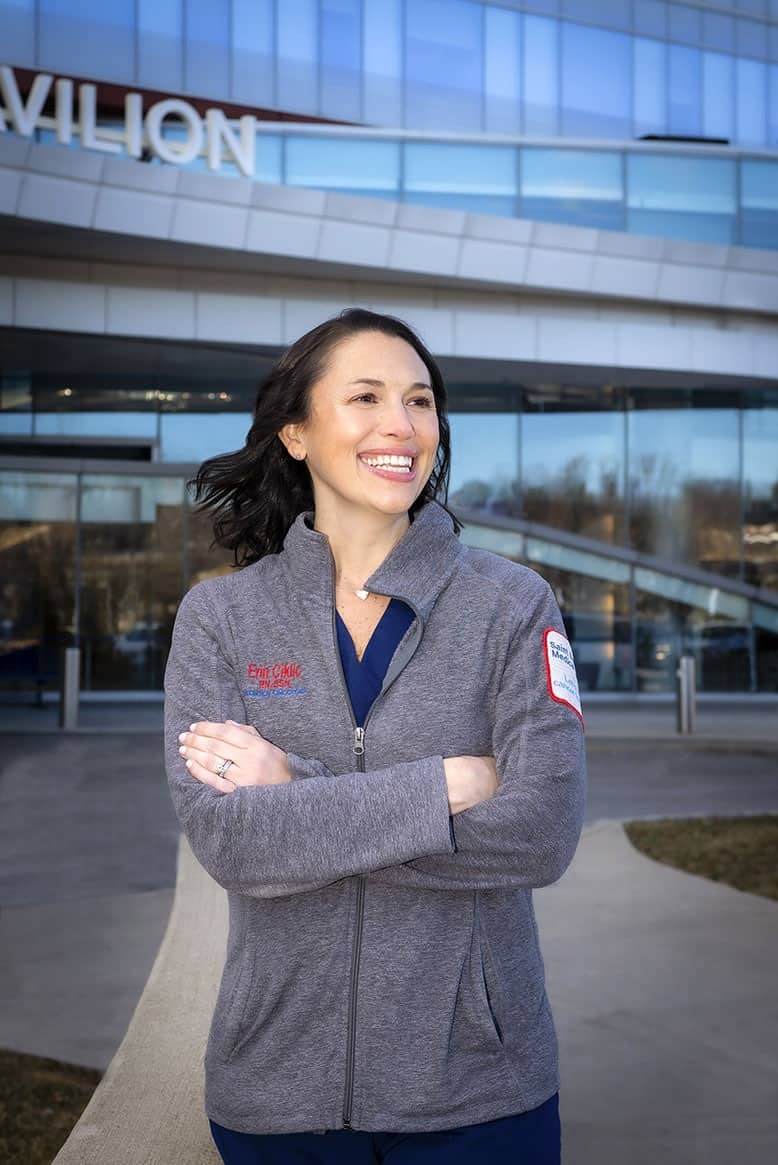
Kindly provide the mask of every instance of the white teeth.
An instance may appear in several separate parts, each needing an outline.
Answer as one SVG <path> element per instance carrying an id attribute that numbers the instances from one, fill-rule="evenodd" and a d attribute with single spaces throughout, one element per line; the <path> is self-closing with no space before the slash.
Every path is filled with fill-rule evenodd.
<path id="1" fill-rule="evenodd" d="M 393 470 L 398 470 L 405 471 L 411 468 L 413 459 L 409 456 L 405 455 L 383 455 L 372 457 L 366 456 L 362 459 L 372 467 Z"/>

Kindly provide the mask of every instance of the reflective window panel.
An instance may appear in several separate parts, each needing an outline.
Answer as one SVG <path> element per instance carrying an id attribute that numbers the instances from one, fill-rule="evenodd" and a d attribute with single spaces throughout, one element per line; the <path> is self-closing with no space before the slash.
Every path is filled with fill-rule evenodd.
<path id="1" fill-rule="evenodd" d="M 134 44 L 135 0 L 115 0 L 109 5 L 103 0 L 80 0 L 75 6 L 71 0 L 38 0 L 38 67 L 83 78 L 103 78 L 119 83 L 131 83 L 134 79 L 134 51 L 127 49 Z"/>
<path id="2" fill-rule="evenodd" d="M 622 157 L 616 152 L 526 147 L 521 149 L 521 192 L 520 215 L 524 217 L 614 230 L 623 229 L 624 210 L 623 197 Z"/>
<path id="3" fill-rule="evenodd" d="M 2 11 L 1 15 L 3 34 L 2 38 L 4 60 L 15 64 L 20 67 L 26 66 L 34 67 L 36 63 L 35 55 L 36 45 L 36 0 L 12 0 L 1 5 Z"/>
<path id="4" fill-rule="evenodd" d="M 632 94 L 633 106 L 634 136 L 639 138 L 644 135 L 664 133 L 667 125 L 667 47 L 665 43 L 654 39 L 635 37 L 633 41 L 633 71 L 632 76 L 633 90 Z"/>
<path id="5" fill-rule="evenodd" d="M 600 580 L 554 567 L 532 559 L 532 548 L 528 547 L 528 565 L 537 570 L 553 588 L 573 650 L 580 691 L 627 691 L 632 689 L 633 679 L 632 644 L 628 584 Z"/>
<path id="6" fill-rule="evenodd" d="M 668 81 L 668 133 L 676 135 L 699 136 L 702 131 L 702 54 L 698 49 L 671 43 L 668 47 Z"/>
<path id="7" fill-rule="evenodd" d="M 704 52 L 703 57 L 703 134 L 707 137 L 720 138 L 730 141 L 735 139 L 734 60 L 731 56 L 713 52 Z"/>
<path id="8" fill-rule="evenodd" d="M 72 642 L 75 612 L 74 599 L 75 528 L 77 511 L 76 476 L 69 474 L 0 471 L 0 690 L 57 690 L 61 649 Z"/>
<path id="9" fill-rule="evenodd" d="M 674 407 L 670 400 L 665 408 L 649 407 L 649 396 L 634 392 L 628 416 L 630 542 L 637 550 L 665 559 L 697 565 L 705 569 L 736 577 L 740 571 L 739 417 L 736 408 L 702 407 Z"/>
<path id="10" fill-rule="evenodd" d="M 258 107 L 273 108 L 275 104 L 274 82 L 275 68 L 275 28 L 273 0 L 232 0 L 231 40 L 232 44 L 232 99 Z"/>
<path id="11" fill-rule="evenodd" d="M 403 84 L 402 7 L 401 0 L 363 0 L 363 56 L 364 68 L 363 83 L 364 121 L 370 125 L 404 126 L 403 100 Z"/>
<path id="12" fill-rule="evenodd" d="M 318 43 L 319 33 L 317 0 L 284 0 L 276 5 L 277 83 L 277 100 L 279 108 L 286 111 L 313 112 L 318 111 L 318 64 L 319 54 Z"/>
<path id="13" fill-rule="evenodd" d="M 379 193 L 392 194 L 396 197 L 399 186 L 400 158 L 400 145 L 397 141 L 336 138 L 290 137 L 286 141 L 286 183 L 323 189 L 342 190 L 374 196 Z"/>
<path id="14" fill-rule="evenodd" d="M 137 26 L 138 80 L 142 85 L 166 91 L 183 90 L 183 0 L 137 0 Z"/>
<path id="15" fill-rule="evenodd" d="M 544 17 L 525 14 L 523 22 L 522 62 L 523 134 L 538 136 L 558 134 L 559 121 L 558 72 L 558 22 Z"/>
<path id="16" fill-rule="evenodd" d="M 462 132 L 482 130 L 481 102 L 483 86 L 482 63 L 482 5 L 468 0 L 426 0 L 423 4 L 407 4 L 405 12 L 406 88 L 406 126 L 417 129 L 447 129 Z"/>
<path id="17" fill-rule="evenodd" d="M 490 133 L 520 134 L 521 127 L 521 18 L 519 13 L 489 5 L 484 8 L 485 64 L 484 86 L 485 120 L 484 129 Z"/>
<path id="18" fill-rule="evenodd" d="M 356 121 L 361 120 L 361 0 L 321 0 L 321 114 L 337 120 Z"/>
<path id="19" fill-rule="evenodd" d="M 738 142 L 745 145 L 755 145 L 764 146 L 767 142 L 767 66 L 760 61 L 737 58 L 735 67 L 736 83 L 736 130 Z"/>
<path id="20" fill-rule="evenodd" d="M 628 138 L 631 133 L 630 103 L 631 81 L 631 45 L 629 37 L 621 33 L 563 21 L 561 44 L 562 117 L 561 132 L 563 136 Z"/>
<path id="21" fill-rule="evenodd" d="M 756 672 L 758 691 L 778 692 L 778 608 L 755 603 L 753 607 Z"/>
<path id="22" fill-rule="evenodd" d="M 184 585 L 181 571 L 183 484 L 179 478 L 93 474 L 82 478 L 81 608 L 82 683 L 85 690 L 148 690 L 161 688 L 173 622 Z"/>
<path id="23" fill-rule="evenodd" d="M 170 462 L 199 463 L 208 458 L 241 448 L 245 443 L 246 435 L 251 424 L 251 414 L 239 412 L 215 412 L 211 413 L 162 413 L 160 420 L 161 459 Z"/>
<path id="24" fill-rule="evenodd" d="M 687 584 L 666 575 L 667 585 L 655 584 L 654 572 L 635 571 L 636 599 L 636 666 L 637 690 L 644 692 L 674 691 L 675 673 L 681 653 L 694 656 L 697 688 L 701 691 L 730 691 L 745 692 L 750 689 L 750 633 L 746 602 L 742 600 L 742 611 L 727 615 L 716 605 L 714 593 L 707 588 L 696 588 L 698 592 L 706 591 L 706 595 L 686 595 Z M 683 601 L 693 597 L 703 605 Z"/>
<path id="25" fill-rule="evenodd" d="M 515 514 L 518 508 L 519 417 L 516 413 L 498 412 L 480 414 L 453 412 L 449 416 L 452 449 L 449 500 L 454 508 L 460 506 L 479 509 L 500 514 Z"/>
<path id="26" fill-rule="evenodd" d="M 737 179 L 735 162 L 722 158 L 688 157 L 668 155 L 627 154 L 627 216 L 626 229 L 633 232 L 710 242 L 729 243 L 735 241 L 737 206 Z"/>
<path id="27" fill-rule="evenodd" d="M 211 93 L 230 93 L 230 45 L 229 36 L 230 14 L 230 0 L 185 0 L 185 85 L 188 92 L 196 94 Z"/>
<path id="28" fill-rule="evenodd" d="M 743 504 L 744 516 L 743 541 L 745 580 L 751 584 L 778 592 L 778 396 L 773 404 L 745 409 L 742 414 L 743 432 Z"/>
<path id="29" fill-rule="evenodd" d="M 622 544 L 625 538 L 624 482 L 625 476 L 625 427 L 620 390 L 561 389 L 557 401 L 529 396 L 522 419 L 522 441 L 521 456 L 524 514 L 530 520 L 613 544 Z"/>
<path id="30" fill-rule="evenodd" d="M 516 175 L 516 150 L 510 147 L 446 143 L 406 142 L 404 150 L 404 188 L 407 201 L 467 209 L 505 215 L 515 214 L 517 182 Z"/>
<path id="31" fill-rule="evenodd" d="M 741 163 L 741 241 L 744 245 L 778 249 L 778 161 L 743 159 Z"/>

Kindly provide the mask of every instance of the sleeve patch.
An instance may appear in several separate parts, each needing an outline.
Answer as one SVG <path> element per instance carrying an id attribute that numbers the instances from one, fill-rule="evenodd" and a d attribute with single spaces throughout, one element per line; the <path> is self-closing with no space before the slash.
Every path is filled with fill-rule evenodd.
<path id="1" fill-rule="evenodd" d="M 565 704 L 574 710 L 578 716 L 582 718 L 582 714 L 579 690 L 573 654 L 569 640 L 562 633 L 552 628 L 545 630 L 544 641 L 544 649 L 549 695 L 553 700 Z"/>

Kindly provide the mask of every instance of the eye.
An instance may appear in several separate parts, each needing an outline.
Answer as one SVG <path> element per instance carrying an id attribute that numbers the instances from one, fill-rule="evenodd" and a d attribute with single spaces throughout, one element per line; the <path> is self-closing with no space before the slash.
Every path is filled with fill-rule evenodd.
<path id="1" fill-rule="evenodd" d="M 368 400 L 375 400 L 377 395 L 373 392 L 366 392 L 355 397 L 351 399 L 358 402 Z"/>
<path id="2" fill-rule="evenodd" d="M 433 397 L 425 395 L 414 398 L 411 403 L 419 404 L 427 408 L 434 408 L 435 403 Z"/>

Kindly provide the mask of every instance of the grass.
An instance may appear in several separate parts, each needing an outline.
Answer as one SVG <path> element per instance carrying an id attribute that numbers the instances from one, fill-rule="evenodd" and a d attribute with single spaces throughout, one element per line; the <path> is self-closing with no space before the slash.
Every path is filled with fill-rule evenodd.
<path id="1" fill-rule="evenodd" d="M 778 900 L 778 815 L 735 818 L 709 817 L 626 822 L 624 828 L 632 844 L 649 857 L 676 868 L 753 893 Z M 0 1050 L 0 1161 L 5 1165 L 49 1165 L 81 1114 L 100 1079 L 102 1073 L 50 1059 Z"/>
<path id="2" fill-rule="evenodd" d="M 89 1100 L 102 1075 L 99 1071 L 40 1057 L 0 1049 L 0 1160 L 6 1165 L 49 1165 L 65 1141 Z"/>
<path id="3" fill-rule="evenodd" d="M 737 818 L 711 817 L 626 822 L 624 827 L 629 839 L 636 848 L 651 858 L 684 871 L 726 884 L 740 890 L 778 900 L 778 815 L 761 815 Z"/>

